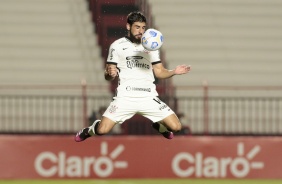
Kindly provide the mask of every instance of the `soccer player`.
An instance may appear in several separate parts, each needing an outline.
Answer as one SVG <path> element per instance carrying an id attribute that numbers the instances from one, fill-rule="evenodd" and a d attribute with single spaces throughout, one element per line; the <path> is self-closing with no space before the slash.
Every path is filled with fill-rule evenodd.
<path id="1" fill-rule="evenodd" d="M 96 120 L 92 125 L 81 130 L 75 135 L 75 141 L 80 142 L 94 135 L 100 135 L 107 134 L 117 124 L 121 124 L 126 120 L 132 117 L 137 113 L 149 119 L 153 122 L 152 127 L 161 133 L 166 138 L 171 140 L 174 136 L 173 132 L 177 132 L 181 130 L 181 124 L 175 113 L 163 102 L 159 99 L 154 82 L 154 75 L 160 79 L 165 79 L 176 75 L 187 74 L 190 70 L 190 66 L 184 65 L 176 66 L 174 70 L 169 70 L 164 67 L 160 60 L 160 55 L 159 50 L 153 51 L 149 51 L 145 50 L 141 43 L 141 38 L 146 29 L 146 18 L 141 12 L 131 12 L 127 17 L 127 22 L 126 27 L 128 31 L 128 35 L 113 42 L 110 47 L 104 74 L 106 80 L 110 81 L 118 77 L 119 81 L 115 96 L 100 120 Z"/>

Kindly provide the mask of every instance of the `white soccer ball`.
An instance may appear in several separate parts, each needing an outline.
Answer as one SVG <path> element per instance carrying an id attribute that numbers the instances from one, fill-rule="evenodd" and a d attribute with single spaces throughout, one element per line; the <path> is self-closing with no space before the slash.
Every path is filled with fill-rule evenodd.
<path id="1" fill-rule="evenodd" d="M 142 36 L 141 41 L 143 46 L 146 50 L 153 51 L 160 49 L 163 43 L 163 36 L 161 32 L 155 29 L 150 28 L 152 29 L 147 29 Z"/>

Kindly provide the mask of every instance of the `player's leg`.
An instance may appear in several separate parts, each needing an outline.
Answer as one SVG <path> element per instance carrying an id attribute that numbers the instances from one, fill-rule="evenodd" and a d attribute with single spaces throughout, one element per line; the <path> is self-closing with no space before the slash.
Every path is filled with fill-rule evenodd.
<path id="1" fill-rule="evenodd" d="M 154 122 L 153 124 L 152 122 L 152 127 L 156 130 L 166 138 L 168 139 L 172 139 L 174 136 L 173 132 L 169 130 L 160 122 Z"/>
<path id="2" fill-rule="evenodd" d="M 94 122 L 93 125 L 92 125 L 89 133 L 92 135 L 103 135 L 109 133 L 116 124 L 117 123 L 108 118 L 103 116 L 100 122 L 95 125 L 94 126 Z"/>
<path id="3" fill-rule="evenodd" d="M 78 142 L 84 141 L 86 139 L 94 135 L 102 135 L 106 134 L 111 131 L 111 130 L 115 125 L 116 123 L 110 119 L 105 117 L 102 117 L 102 120 L 98 120 L 94 121 L 92 125 L 88 127 L 84 128 L 78 132 L 77 133 L 75 137 L 75 141 Z"/>
<path id="4" fill-rule="evenodd" d="M 181 130 L 182 126 L 179 119 L 176 115 L 175 113 L 173 114 L 172 114 L 165 118 L 159 123 L 161 123 L 169 130 L 173 132 L 179 132 Z"/>
<path id="5" fill-rule="evenodd" d="M 181 124 L 177 116 L 173 113 L 162 120 L 154 123 L 153 122 L 152 127 L 158 131 L 160 133 L 166 138 L 168 139 L 172 139 L 174 136 L 173 132 L 177 132 L 181 130 Z"/>
<path id="6" fill-rule="evenodd" d="M 146 117 L 153 121 L 152 127 L 158 131 L 160 133 L 166 138 L 168 139 L 172 139 L 174 135 L 173 136 L 173 132 L 177 132 L 181 129 L 181 125 L 178 118 L 170 107 L 160 100 L 160 99 L 156 97 L 150 100 L 146 101 L 145 100 L 141 106 L 143 107 L 141 113 L 142 114 Z"/>
<path id="7" fill-rule="evenodd" d="M 113 127 L 117 124 L 121 124 L 126 120 L 132 117 L 136 112 L 137 111 L 133 108 L 136 104 L 136 103 L 122 99 L 115 99 L 115 100 L 111 102 L 111 103 L 102 116 L 102 120 L 97 120 L 89 127 L 87 127 L 81 130 L 77 133 L 75 137 L 75 141 L 80 142 L 94 135 L 102 135 L 106 134 L 111 131 Z"/>

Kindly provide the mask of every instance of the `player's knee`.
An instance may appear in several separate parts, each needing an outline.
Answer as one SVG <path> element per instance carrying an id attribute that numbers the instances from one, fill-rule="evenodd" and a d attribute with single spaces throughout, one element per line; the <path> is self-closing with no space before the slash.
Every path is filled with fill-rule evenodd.
<path id="1" fill-rule="evenodd" d="M 180 123 L 177 123 L 173 124 L 169 127 L 171 131 L 176 132 L 180 131 L 182 127 Z"/>

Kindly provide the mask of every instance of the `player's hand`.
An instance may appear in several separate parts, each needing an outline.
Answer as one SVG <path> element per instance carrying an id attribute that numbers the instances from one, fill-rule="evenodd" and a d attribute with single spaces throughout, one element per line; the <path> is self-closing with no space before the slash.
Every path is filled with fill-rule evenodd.
<path id="1" fill-rule="evenodd" d="M 111 65 L 107 66 L 107 67 L 106 71 L 109 76 L 113 78 L 115 78 L 117 76 L 118 72 L 118 71 L 115 65 Z"/>
<path id="2" fill-rule="evenodd" d="M 179 75 L 188 73 L 191 69 L 191 66 L 190 65 L 186 66 L 188 65 L 180 65 L 176 67 L 174 71 L 175 76 L 176 75 Z"/>

